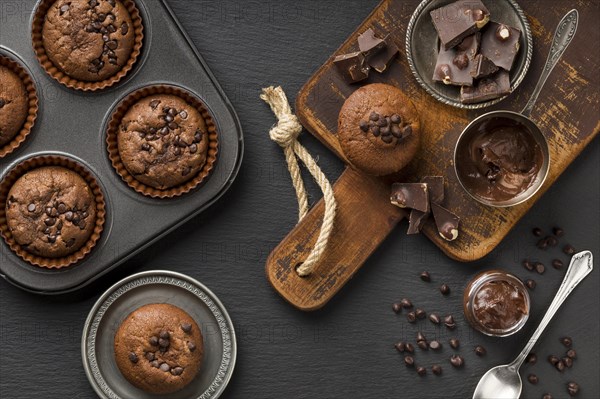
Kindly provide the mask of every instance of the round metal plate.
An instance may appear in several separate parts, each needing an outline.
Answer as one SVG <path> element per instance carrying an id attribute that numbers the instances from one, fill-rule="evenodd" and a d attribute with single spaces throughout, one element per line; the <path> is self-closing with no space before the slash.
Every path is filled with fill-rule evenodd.
<path id="1" fill-rule="evenodd" d="M 481 109 L 498 103 L 508 96 L 484 102 L 473 104 L 461 104 L 460 99 L 460 87 L 434 82 L 432 78 L 437 59 L 438 37 L 437 32 L 431 20 L 430 11 L 448 4 L 454 0 L 423 0 L 416 9 L 411 18 L 407 27 L 406 46 L 407 59 L 412 72 L 418 82 L 428 93 L 441 102 L 458 108 L 469 109 Z M 519 29 L 522 33 L 520 41 L 521 46 L 510 75 L 511 85 L 511 92 L 515 90 L 523 80 L 530 66 L 533 49 L 533 41 L 530 27 L 526 17 L 519 5 L 514 0 L 482 0 L 485 5 L 491 13 L 491 20 L 498 21 Z"/>
<path id="2" fill-rule="evenodd" d="M 82 356 L 84 368 L 92 387 L 101 398 L 120 399 L 151 399 L 165 397 L 146 393 L 133 386 L 122 376 L 115 362 L 113 347 L 114 336 L 122 321 L 133 311 L 141 306 L 152 303 L 168 303 L 182 308 L 202 327 L 205 349 L 202 368 L 195 380 L 181 391 L 167 395 L 171 399 L 212 399 L 220 396 L 229 382 L 235 366 L 237 348 L 234 327 L 225 308 L 214 294 L 199 282 L 183 274 L 167 271 L 147 271 L 127 277 L 111 287 L 102 295 L 93 307 L 86 321 L 82 338 Z"/>

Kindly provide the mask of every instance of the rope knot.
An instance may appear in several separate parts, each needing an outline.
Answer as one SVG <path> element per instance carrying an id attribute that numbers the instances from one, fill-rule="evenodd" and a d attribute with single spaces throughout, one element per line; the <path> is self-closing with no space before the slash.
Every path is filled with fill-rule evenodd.
<path id="1" fill-rule="evenodd" d="M 278 123 L 270 130 L 270 138 L 283 148 L 291 147 L 302 131 L 302 127 L 297 117 L 292 114 L 283 114 L 280 118 Z"/>

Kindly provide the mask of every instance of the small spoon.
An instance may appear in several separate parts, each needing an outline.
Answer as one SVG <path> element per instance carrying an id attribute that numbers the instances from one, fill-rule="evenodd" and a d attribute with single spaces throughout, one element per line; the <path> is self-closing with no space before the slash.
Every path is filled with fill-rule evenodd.
<path id="1" fill-rule="evenodd" d="M 518 399 L 521 393 L 522 387 L 522 381 L 519 373 L 519 369 L 532 348 L 558 309 L 572 291 L 593 269 L 593 259 L 591 251 L 583 251 L 573 256 L 569 267 L 561 285 L 554 299 L 533 335 L 524 348 L 514 361 L 510 364 L 497 366 L 489 370 L 480 380 L 473 395 L 473 399 Z"/>

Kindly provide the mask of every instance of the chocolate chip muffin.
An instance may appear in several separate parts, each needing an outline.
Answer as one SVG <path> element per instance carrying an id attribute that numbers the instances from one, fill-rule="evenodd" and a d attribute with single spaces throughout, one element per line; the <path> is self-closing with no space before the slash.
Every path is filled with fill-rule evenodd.
<path id="1" fill-rule="evenodd" d="M 377 83 L 364 86 L 355 91 L 345 102 L 339 114 L 338 127 L 338 135 L 340 144 L 345 155 L 352 165 L 368 174 L 380 176 L 393 174 L 404 168 L 414 157 L 420 147 L 420 123 L 417 111 L 411 100 L 399 89 L 391 85 Z"/>
<path id="2" fill-rule="evenodd" d="M 161 190 L 178 186 L 193 178 L 203 167 L 207 161 L 208 147 L 208 136 L 207 127 L 203 117 L 197 109 L 178 96 L 167 94 L 156 94 L 141 99 L 128 110 L 122 119 L 118 129 L 117 138 L 119 155 L 127 171 L 138 181 L 148 186 Z"/>
<path id="3" fill-rule="evenodd" d="M 24 83 L 14 71 L 4 66 L 0 65 L 0 95 L 0 148 L 8 143 L 19 133 L 27 118 L 28 114 L 28 95 L 26 87 Z"/>
<path id="4" fill-rule="evenodd" d="M 42 40 L 46 53 L 53 64 L 68 76 L 77 80 L 91 82 L 103 81 L 118 73 L 128 63 L 134 47 L 135 35 L 131 17 L 127 9 L 120 0 L 58 0 L 47 10 L 42 31 Z"/>
<path id="5" fill-rule="evenodd" d="M 115 358 L 120 371 L 129 382 L 138 388 L 152 394 L 166 394 L 175 392 L 185 387 L 195 378 L 201 366 L 203 354 L 203 338 L 199 326 L 186 312 L 175 306 L 168 304 L 150 304 L 141 307 L 131 313 L 122 323 L 116 333 L 114 343 Z"/>
<path id="6" fill-rule="evenodd" d="M 86 244 L 94 230 L 96 218 L 96 203 L 91 189 L 85 180 L 76 172 L 60 166 L 48 166 L 34 169 L 26 173 L 15 182 L 8 193 L 6 208 L 7 225 L 15 241 L 28 253 L 45 258 L 62 258 L 76 252 Z"/>

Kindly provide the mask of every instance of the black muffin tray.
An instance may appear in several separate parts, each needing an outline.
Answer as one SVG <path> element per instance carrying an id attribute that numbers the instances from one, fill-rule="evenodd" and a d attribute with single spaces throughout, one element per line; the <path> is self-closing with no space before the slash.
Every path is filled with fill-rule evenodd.
<path id="1" fill-rule="evenodd" d="M 48 76 L 36 59 L 31 40 L 31 28 L 37 0 L 20 0 L 14 8 L 2 7 L 0 30 L 0 53 L 17 61 L 29 72 L 35 82 L 39 99 L 39 109 L 34 128 L 26 140 L 16 151 L 0 160 L 0 180 L 17 164 L 32 157 L 42 155 L 62 155 L 81 163 L 92 172 L 102 188 L 106 202 L 107 214 L 103 233 L 95 248 L 85 259 L 72 266 L 56 270 L 46 269 L 34 266 L 17 257 L 0 238 L 0 274 L 9 282 L 27 291 L 43 294 L 61 294 L 79 289 L 116 267 L 188 220 L 206 209 L 223 195 L 233 182 L 240 167 L 243 151 L 243 138 L 241 126 L 233 108 L 215 78 L 166 3 L 161 0 L 135 0 L 144 24 L 144 41 L 140 56 L 133 68 L 124 79 L 110 88 L 91 93 L 69 89 Z M 203 185 L 189 193 L 173 199 L 154 199 L 138 193 L 128 186 L 117 173 L 110 162 L 106 146 L 106 129 L 110 116 L 118 103 L 135 90 L 152 84 L 165 84 L 177 86 L 192 93 L 203 101 L 214 118 L 218 133 L 219 146 L 216 165 Z"/>

